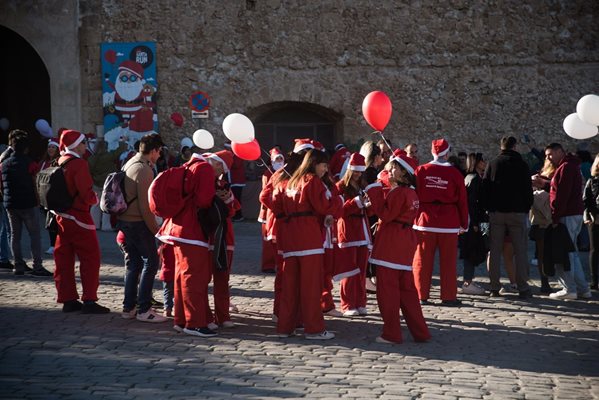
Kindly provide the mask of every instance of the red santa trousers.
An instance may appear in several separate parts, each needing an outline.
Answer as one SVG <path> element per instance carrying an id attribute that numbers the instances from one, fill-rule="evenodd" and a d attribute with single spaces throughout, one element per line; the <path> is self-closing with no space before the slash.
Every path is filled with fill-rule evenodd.
<path id="1" fill-rule="evenodd" d="M 341 281 L 340 289 L 341 307 L 343 311 L 352 310 L 359 308 L 366 308 L 367 296 L 365 284 L 367 267 L 369 255 L 369 250 L 367 246 L 354 246 L 346 248 L 349 258 L 360 271 L 359 274 L 346 278 Z"/>
<path id="2" fill-rule="evenodd" d="M 274 270 L 276 263 L 276 246 L 272 240 L 264 240 L 263 238 L 262 243 L 261 271 L 270 270 Z M 266 224 L 262 224 L 262 238 L 266 237 L 267 231 Z"/>
<path id="3" fill-rule="evenodd" d="M 55 267 L 54 278 L 57 291 L 57 303 L 63 303 L 80 298 L 76 289 L 75 270 L 75 255 L 79 260 L 79 267 L 83 292 L 82 301 L 98 301 L 97 290 L 99 285 L 100 251 L 96 231 L 80 227 L 72 220 L 57 216 L 58 231 L 54 253 Z"/>
<path id="4" fill-rule="evenodd" d="M 230 305 L 230 293 L 229 282 L 233 256 L 233 250 L 227 250 L 227 263 L 228 265 L 227 270 L 223 271 L 216 270 L 213 266 L 213 285 L 214 311 L 214 317 L 209 307 L 207 311 L 209 315 L 209 322 L 215 322 L 221 326 L 223 322 L 231 320 L 229 309 Z M 210 253 L 211 261 L 213 256 L 212 250 Z"/>
<path id="5" fill-rule="evenodd" d="M 174 289 L 174 324 L 188 328 L 195 328 L 206 327 L 209 322 L 209 318 L 207 311 L 209 307 L 208 298 L 208 288 L 211 278 L 212 267 L 208 249 L 204 247 L 175 242 L 174 250 L 176 263 Z"/>
<path id="6" fill-rule="evenodd" d="M 281 301 L 277 326 L 277 332 L 284 334 L 292 333 L 296 327 L 301 306 L 301 316 L 306 334 L 319 333 L 325 330 L 324 320 L 322 310 L 320 305 L 322 292 L 323 258 L 322 254 L 285 258 L 283 265 Z"/>
<path id="7" fill-rule="evenodd" d="M 418 294 L 414 285 L 414 279 L 411 271 L 397 270 L 381 266 L 377 266 L 377 300 L 381 316 L 384 322 L 382 336 L 386 340 L 398 343 L 402 343 L 402 336 L 400 322 L 400 309 L 406 323 L 415 341 L 420 342 L 428 340 L 431 336 L 425 321 L 419 301 Z"/>
<path id="8" fill-rule="evenodd" d="M 332 281 L 334 266 L 334 255 L 335 249 L 331 249 L 327 248 L 325 250 L 323 270 L 323 289 L 321 297 L 321 310 L 325 312 L 329 311 L 335 308 L 332 292 L 334 286 Z"/>
<path id="9" fill-rule="evenodd" d="M 418 243 L 413 262 L 413 268 L 415 283 L 420 300 L 428 300 L 429 298 L 435 252 L 438 247 L 439 251 L 441 292 L 441 300 L 455 300 L 457 296 L 457 280 L 456 276 L 457 260 L 457 251 L 458 235 L 455 233 L 441 233 L 420 231 L 416 231 Z"/>

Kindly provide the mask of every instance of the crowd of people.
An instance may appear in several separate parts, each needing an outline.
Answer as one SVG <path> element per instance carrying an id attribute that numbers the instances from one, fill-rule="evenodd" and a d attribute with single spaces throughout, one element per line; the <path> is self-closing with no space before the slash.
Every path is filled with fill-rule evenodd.
<path id="1" fill-rule="evenodd" d="M 451 145 L 443 138 L 431 142 L 432 160 L 424 163 L 414 142 L 395 150 L 387 140 L 365 142 L 357 153 L 340 143 L 330 155 L 316 139 L 296 139 L 292 151 L 286 156 L 277 145 L 271 150 L 262 181 L 259 221 L 262 225 L 262 272 L 275 274 L 273 316 L 279 337 L 290 337 L 301 327 L 307 340 L 330 340 L 336 335 L 326 330 L 324 315 L 357 318 L 368 314 L 367 292 L 375 292 L 383 326 L 378 343 L 402 343 L 400 313 L 415 341 L 427 341 L 431 337 L 421 308 L 434 303 L 430 295 L 435 254 L 439 254 L 440 282 L 440 306 L 457 307 L 462 305 L 457 293 L 498 297 L 513 291 L 522 301 L 534 296 L 529 281 L 528 239 L 535 241 L 535 259 L 541 278 L 540 292 L 554 299 L 588 299 L 598 287 L 599 213 L 599 154 L 591 165 L 589 156 L 569 154 L 559 143 L 550 143 L 542 152 L 533 148 L 521 155 L 516 137 L 501 137 L 499 154 L 487 162 L 481 153 L 451 155 Z M 108 151 L 100 141 L 90 153 L 86 136 L 75 130 L 61 130 L 59 140 L 49 140 L 47 154 L 37 163 L 28 156 L 29 138 L 26 132 L 14 129 L 8 136 L 9 145 L 0 156 L 2 199 L 0 207 L 0 268 L 12 269 L 15 275 L 53 276 L 62 311 L 101 314 L 111 310 L 97 303 L 101 257 L 96 230 L 118 230 L 116 241 L 123 254 L 125 267 L 122 318 L 154 323 L 172 321 L 175 331 L 202 337 L 216 336 L 219 328 L 234 328 L 229 283 L 235 244 L 233 221 L 242 221 L 240 198 L 245 179 L 242 160 L 227 148 L 205 153 L 191 143 L 183 145 L 178 158 L 170 157 L 159 134 L 144 135 L 131 152 L 124 141 L 116 150 Z M 39 208 L 46 196 L 35 183 L 40 170 L 47 175 L 60 174 L 69 201 L 63 206 L 43 209 L 55 264 L 53 274 L 42 266 Z M 122 195 L 127 206 L 123 212 L 108 214 L 97 207 L 108 176 L 122 170 Z M 163 184 L 181 196 L 181 207 L 170 215 L 158 211 L 156 196 L 167 196 L 154 187 Z M 592 283 L 589 287 L 578 253 L 582 224 L 587 224 Z M 29 231 L 33 268 L 26 266 L 21 248 L 22 225 Z M 487 263 L 489 291 L 475 281 L 476 266 Z M 163 284 L 163 303 L 153 299 L 152 291 L 158 270 Z M 79 297 L 75 276 L 75 259 L 79 259 L 82 293 Z M 340 307 L 336 306 L 332 293 L 334 281 L 340 281 Z M 457 268 L 459 257 L 464 261 L 463 283 L 458 289 Z M 502 258 L 510 283 L 503 288 L 500 282 Z M 554 293 L 548 281 L 554 276 L 562 288 Z M 208 301 L 209 283 L 213 282 L 214 309 Z"/>

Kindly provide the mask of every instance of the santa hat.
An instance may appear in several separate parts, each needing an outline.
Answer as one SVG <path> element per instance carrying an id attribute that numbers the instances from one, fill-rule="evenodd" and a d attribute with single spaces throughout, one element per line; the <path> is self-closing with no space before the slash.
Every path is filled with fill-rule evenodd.
<path id="1" fill-rule="evenodd" d="M 310 149 L 314 149 L 314 144 L 313 144 L 311 139 L 305 138 L 303 139 L 295 139 L 295 143 L 293 151 L 293 153 L 298 153 L 304 150 Z"/>
<path id="2" fill-rule="evenodd" d="M 417 162 L 413 158 L 409 157 L 405 151 L 400 149 L 394 151 L 390 161 L 395 161 L 399 163 L 406 171 L 412 175 L 414 175 L 414 172 L 417 166 Z"/>
<path id="3" fill-rule="evenodd" d="M 340 143 L 336 145 L 334 149 L 336 150 L 334 151 L 337 151 L 341 149 L 346 147 L 345 144 L 341 143 Z"/>
<path id="4" fill-rule="evenodd" d="M 350 158 L 349 163 L 348 169 L 352 171 L 362 172 L 366 170 L 365 157 L 360 154 L 356 152 L 352 154 Z"/>
<path id="5" fill-rule="evenodd" d="M 83 134 L 78 131 L 74 130 L 66 130 L 61 133 L 60 139 L 60 143 L 59 147 L 61 151 L 67 150 L 71 150 L 78 146 L 86 138 Z"/>
<path id="6" fill-rule="evenodd" d="M 143 70 L 144 72 L 143 66 L 133 61 L 129 60 L 126 60 L 122 62 L 118 68 L 119 72 L 124 71 L 126 71 L 138 76 L 139 78 L 143 78 Z"/>
<path id="7" fill-rule="evenodd" d="M 50 138 L 47 145 L 48 147 L 51 146 L 60 147 L 58 142 L 53 138 L 51 140 Z"/>
<path id="8" fill-rule="evenodd" d="M 319 141 L 315 140 L 311 140 L 311 141 L 313 145 L 316 150 L 319 150 L 324 152 L 325 150 L 324 146 Z"/>
<path id="9" fill-rule="evenodd" d="M 444 139 L 437 139 L 432 141 L 431 154 L 436 158 L 441 157 L 445 155 L 450 151 L 450 147 L 448 142 Z"/>
<path id="10" fill-rule="evenodd" d="M 271 160 L 272 161 L 273 161 L 280 157 L 284 159 L 284 155 L 280 152 L 278 148 L 274 147 L 269 152 Z"/>
<path id="11" fill-rule="evenodd" d="M 226 150 L 222 150 L 215 153 L 206 153 L 204 157 L 220 162 L 223 166 L 224 173 L 228 173 L 233 163 L 233 152 Z"/>

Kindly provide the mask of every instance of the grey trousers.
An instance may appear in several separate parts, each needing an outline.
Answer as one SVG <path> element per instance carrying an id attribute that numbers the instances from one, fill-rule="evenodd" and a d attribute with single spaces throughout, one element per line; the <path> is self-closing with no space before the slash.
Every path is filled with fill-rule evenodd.
<path id="1" fill-rule="evenodd" d="M 24 224 L 30 237 L 30 244 L 33 261 L 33 270 L 39 270 L 42 268 L 41 243 L 41 232 L 39 220 L 39 209 L 37 207 L 25 209 L 7 209 L 8 216 L 10 224 L 11 232 L 10 242 L 16 270 L 23 270 L 26 264 L 23 258 L 21 244 L 21 240 Z"/>

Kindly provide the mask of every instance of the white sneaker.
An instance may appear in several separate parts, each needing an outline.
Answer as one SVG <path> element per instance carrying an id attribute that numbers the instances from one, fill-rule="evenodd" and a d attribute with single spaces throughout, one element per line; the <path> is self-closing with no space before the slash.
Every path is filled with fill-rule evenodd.
<path id="1" fill-rule="evenodd" d="M 136 314 L 137 310 L 135 306 L 134 308 L 128 311 L 124 310 L 121 312 L 121 317 L 124 319 L 132 319 L 136 318 Z"/>
<path id="2" fill-rule="evenodd" d="M 356 309 L 350 309 L 352 310 L 348 310 L 343 313 L 343 316 L 348 317 L 359 316 L 360 314 L 358 310 Z"/>
<path id="3" fill-rule="evenodd" d="M 223 322 L 222 325 L 223 328 L 231 328 L 235 327 L 235 323 L 232 321 L 228 320 Z"/>
<path id="4" fill-rule="evenodd" d="M 295 331 L 294 331 L 290 333 L 279 333 L 277 334 L 278 338 L 287 338 L 292 337 L 296 335 Z"/>
<path id="5" fill-rule="evenodd" d="M 339 317 L 343 316 L 343 313 L 340 311 L 334 308 L 326 312 L 324 312 L 324 314 L 330 316 L 335 317 Z"/>
<path id="6" fill-rule="evenodd" d="M 331 332 L 325 331 L 323 331 L 323 332 L 315 334 L 305 334 L 305 338 L 309 340 L 329 340 L 334 338 L 335 334 Z"/>
<path id="7" fill-rule="evenodd" d="M 378 336 L 375 340 L 375 342 L 379 343 L 390 344 L 396 344 L 393 342 L 385 339 L 381 336 Z"/>
<path id="8" fill-rule="evenodd" d="M 462 287 L 461 289 L 461 293 L 465 294 L 474 295 L 483 295 L 486 293 L 484 289 L 473 282 L 469 283 L 464 282 Z"/>
<path id="9" fill-rule="evenodd" d="M 370 278 L 366 278 L 365 285 L 366 290 L 372 292 L 376 292 L 376 287 L 375 282 L 374 284 Z"/>
<path id="10" fill-rule="evenodd" d="M 549 297 L 555 299 L 576 299 L 578 294 L 574 293 L 569 293 L 564 289 L 554 293 L 549 294 Z"/>
<path id="11" fill-rule="evenodd" d="M 368 311 L 367 308 L 363 307 L 358 307 L 358 311 L 359 315 L 364 316 L 368 315 Z"/>
<path id="12" fill-rule="evenodd" d="M 218 329 L 218 325 L 212 322 L 207 325 L 208 329 L 212 330 L 214 331 Z"/>
<path id="13" fill-rule="evenodd" d="M 230 303 L 229 310 L 230 313 L 239 313 L 239 310 L 237 306 L 232 303 Z"/>
<path id="14" fill-rule="evenodd" d="M 184 327 L 183 326 L 175 325 L 174 324 L 173 328 L 176 332 L 181 333 L 184 331 Z"/>
<path id="15" fill-rule="evenodd" d="M 49 255 L 53 255 L 54 253 L 54 247 L 52 246 L 48 248 L 45 253 Z"/>
<path id="16" fill-rule="evenodd" d="M 592 293 L 590 289 L 589 288 L 586 292 L 578 294 L 577 297 L 580 299 L 591 299 L 592 297 Z"/>
<path id="17" fill-rule="evenodd" d="M 518 290 L 517 284 L 510 284 L 512 283 L 504 285 L 505 286 L 500 289 L 499 293 L 503 295 L 503 294 L 510 293 L 516 293 L 520 292 Z"/>
<path id="18" fill-rule="evenodd" d="M 169 319 L 157 313 L 151 308 L 146 312 L 144 313 L 138 313 L 136 317 L 137 320 L 143 322 L 156 323 L 166 322 Z"/>

